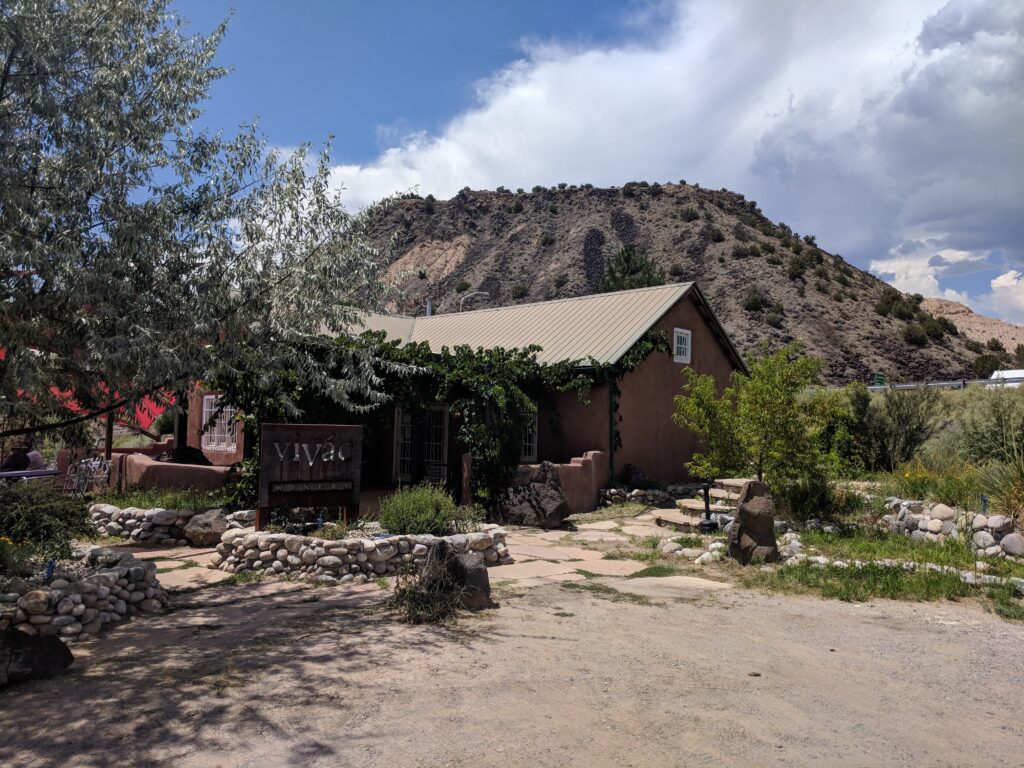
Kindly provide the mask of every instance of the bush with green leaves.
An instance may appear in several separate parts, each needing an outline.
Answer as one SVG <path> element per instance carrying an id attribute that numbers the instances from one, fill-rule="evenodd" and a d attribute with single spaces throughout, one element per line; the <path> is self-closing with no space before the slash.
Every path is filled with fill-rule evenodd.
<path id="1" fill-rule="evenodd" d="M 85 502 L 80 498 L 64 494 L 49 481 L 16 481 L 0 485 L 0 537 L 19 549 L 22 554 L 37 558 L 70 558 L 74 539 L 94 536 L 96 531 L 89 518 Z"/>
<path id="2" fill-rule="evenodd" d="M 857 420 L 855 428 L 860 438 L 864 451 L 865 469 L 891 471 L 911 460 L 920 450 L 924 444 L 936 434 L 943 425 L 946 409 L 940 391 L 925 387 L 906 390 L 887 389 L 883 394 L 853 404 Z"/>
<path id="3" fill-rule="evenodd" d="M 802 393 L 816 381 L 823 365 L 820 359 L 804 355 L 801 345 L 793 343 L 773 353 L 763 350 L 749 361 L 749 374 L 734 371 L 729 384 L 720 394 L 714 376 L 697 374 L 691 369 L 685 369 L 686 382 L 681 396 L 676 396 L 674 422 L 697 435 L 699 449 L 686 466 L 694 476 L 709 478 L 751 473 L 772 485 L 805 476 L 820 464 L 817 446 L 811 438 L 814 428 L 814 413 L 801 402 Z"/>
<path id="4" fill-rule="evenodd" d="M 483 515 L 476 507 L 459 507 L 445 490 L 429 483 L 398 489 L 380 501 L 378 521 L 387 532 L 397 535 L 428 534 L 443 536 L 472 530 L 483 520 Z"/>

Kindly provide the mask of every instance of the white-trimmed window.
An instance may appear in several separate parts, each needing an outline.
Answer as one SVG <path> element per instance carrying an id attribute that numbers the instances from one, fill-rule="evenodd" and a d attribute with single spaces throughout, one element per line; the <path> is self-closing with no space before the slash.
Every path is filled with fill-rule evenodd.
<path id="1" fill-rule="evenodd" d="M 538 427 L 538 415 L 536 410 L 524 429 L 522 440 L 520 461 L 524 463 L 535 463 L 537 459 Z"/>
<path id="2" fill-rule="evenodd" d="M 237 432 L 236 411 L 234 407 L 225 405 L 221 410 L 214 424 L 207 429 L 209 423 L 218 407 L 218 395 L 203 395 L 202 422 L 204 430 L 201 441 L 202 450 L 231 452 L 237 450 Z"/>
<path id="3" fill-rule="evenodd" d="M 673 359 L 675 363 L 686 364 L 690 364 L 691 360 L 691 347 L 692 335 L 690 330 L 678 328 L 675 328 L 673 335 Z"/>

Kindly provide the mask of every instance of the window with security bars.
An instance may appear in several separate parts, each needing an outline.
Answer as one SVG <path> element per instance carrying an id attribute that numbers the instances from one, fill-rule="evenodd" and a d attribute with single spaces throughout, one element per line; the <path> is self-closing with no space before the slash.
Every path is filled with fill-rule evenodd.
<path id="1" fill-rule="evenodd" d="M 538 423 L 538 417 L 536 411 L 532 419 L 524 429 L 521 447 L 521 454 L 520 461 L 526 463 L 532 463 L 537 461 Z"/>
<path id="2" fill-rule="evenodd" d="M 425 445 L 425 461 L 429 464 L 444 464 L 446 456 L 445 445 L 445 440 L 447 409 L 443 408 L 431 408 L 428 412 Z"/>
<path id="3" fill-rule="evenodd" d="M 236 411 L 234 407 L 225 405 L 221 410 L 215 422 L 202 434 L 201 445 L 203 450 L 231 452 L 237 450 L 237 432 Z M 214 395 L 203 396 L 202 422 L 204 429 L 218 409 L 218 397 Z"/>

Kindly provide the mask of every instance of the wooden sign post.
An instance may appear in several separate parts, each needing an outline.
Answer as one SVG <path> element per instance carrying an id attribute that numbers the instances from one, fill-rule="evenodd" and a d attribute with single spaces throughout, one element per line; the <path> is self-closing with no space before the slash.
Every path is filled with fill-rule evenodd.
<path id="1" fill-rule="evenodd" d="M 306 506 L 344 507 L 344 522 L 348 522 L 349 514 L 358 515 L 363 427 L 353 425 L 263 424 L 261 434 L 260 453 L 259 498 L 256 527 L 261 531 L 269 522 L 269 510 L 281 507 L 291 508 Z"/>

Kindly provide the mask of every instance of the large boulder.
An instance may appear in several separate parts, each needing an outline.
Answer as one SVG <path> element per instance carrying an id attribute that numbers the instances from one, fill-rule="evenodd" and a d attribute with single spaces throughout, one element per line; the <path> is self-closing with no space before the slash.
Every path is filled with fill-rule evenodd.
<path id="1" fill-rule="evenodd" d="M 737 514 L 729 533 L 729 555 L 743 565 L 764 562 L 774 562 L 780 559 L 775 534 L 773 501 L 767 484 L 757 481 L 748 481 L 742 486 L 737 503 Z"/>
<path id="2" fill-rule="evenodd" d="M 534 475 L 526 482 L 515 485 L 507 490 L 504 498 L 498 503 L 496 512 L 498 519 L 505 523 L 546 528 L 559 528 L 570 513 L 569 506 L 563 493 L 556 466 L 550 462 L 546 461 L 541 463 Z"/>
<path id="3" fill-rule="evenodd" d="M 184 528 L 185 538 L 195 547 L 212 547 L 221 543 L 223 534 L 228 530 L 229 526 L 226 513 L 221 509 L 212 509 L 205 512 L 192 516 Z"/>
<path id="4" fill-rule="evenodd" d="M 16 629 L 8 629 L 0 633 L 0 685 L 21 682 L 29 680 L 54 677 L 66 671 L 73 661 L 73 655 L 66 645 L 56 637 L 31 635 Z"/>

